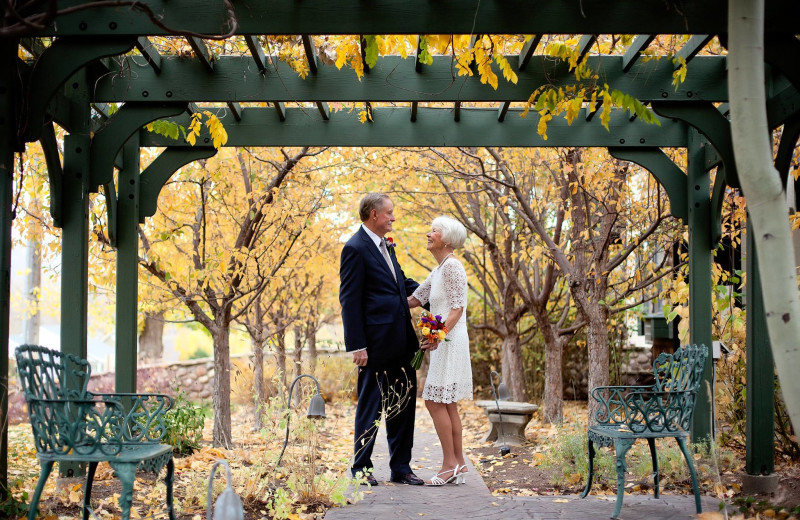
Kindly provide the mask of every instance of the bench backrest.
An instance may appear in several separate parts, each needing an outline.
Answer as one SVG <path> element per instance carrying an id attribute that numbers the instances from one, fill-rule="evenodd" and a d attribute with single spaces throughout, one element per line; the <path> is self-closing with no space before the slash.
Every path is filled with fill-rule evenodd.
<path id="1" fill-rule="evenodd" d="M 75 356 L 33 345 L 22 345 L 15 350 L 19 378 L 28 407 L 28 411 L 36 446 L 38 452 L 68 452 L 81 436 L 76 427 L 77 417 L 81 413 L 74 405 L 66 404 L 66 400 L 79 400 L 92 398 L 86 390 L 90 375 L 90 367 L 88 362 Z"/>
<path id="2" fill-rule="evenodd" d="M 673 354 L 661 353 L 653 363 L 655 379 L 655 391 L 697 391 L 702 375 L 706 359 L 708 355 L 708 350 L 706 346 L 689 345 L 678 348 Z"/>

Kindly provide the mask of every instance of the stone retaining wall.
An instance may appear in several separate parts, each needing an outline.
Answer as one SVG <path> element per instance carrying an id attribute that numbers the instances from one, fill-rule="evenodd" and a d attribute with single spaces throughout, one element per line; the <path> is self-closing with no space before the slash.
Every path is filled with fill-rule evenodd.
<path id="1" fill-rule="evenodd" d="M 203 402 L 210 403 L 213 391 L 214 369 L 213 358 L 205 358 L 168 364 L 146 365 L 137 368 L 137 383 L 138 391 L 144 393 L 162 393 L 172 396 L 176 395 L 178 386 L 185 394 L 187 399 L 193 402 Z M 16 377 L 16 370 L 12 366 L 9 390 L 9 424 L 15 424 L 28 420 L 24 397 L 21 392 Z M 114 372 L 92 374 L 88 387 L 89 391 L 97 393 L 110 393 L 114 391 Z M 232 356 L 232 361 L 249 357 L 246 355 Z"/>

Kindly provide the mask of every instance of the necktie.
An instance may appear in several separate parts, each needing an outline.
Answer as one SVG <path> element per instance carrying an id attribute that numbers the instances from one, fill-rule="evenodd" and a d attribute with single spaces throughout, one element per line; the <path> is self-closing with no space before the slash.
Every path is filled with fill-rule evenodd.
<path id="1" fill-rule="evenodd" d="M 386 261 L 393 276 L 396 282 L 396 274 L 389 254 L 386 245 L 385 239 L 381 239 L 380 246 L 379 248 L 383 256 Z"/>

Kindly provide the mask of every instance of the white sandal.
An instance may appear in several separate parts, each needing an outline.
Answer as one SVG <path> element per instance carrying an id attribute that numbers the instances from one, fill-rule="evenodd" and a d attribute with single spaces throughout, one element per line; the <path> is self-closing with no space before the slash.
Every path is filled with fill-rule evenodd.
<path id="1" fill-rule="evenodd" d="M 431 477 L 430 481 L 425 483 L 426 485 L 433 486 L 441 486 L 453 482 L 457 482 L 459 474 L 459 465 L 457 464 L 455 468 L 451 470 L 447 470 L 439 473 Z M 449 473 L 453 473 L 450 477 L 446 479 L 441 478 L 441 476 Z"/>
<path id="2" fill-rule="evenodd" d="M 468 471 L 466 464 L 461 466 L 457 474 L 456 480 L 455 483 L 458 484 L 465 484 L 465 477 Z"/>

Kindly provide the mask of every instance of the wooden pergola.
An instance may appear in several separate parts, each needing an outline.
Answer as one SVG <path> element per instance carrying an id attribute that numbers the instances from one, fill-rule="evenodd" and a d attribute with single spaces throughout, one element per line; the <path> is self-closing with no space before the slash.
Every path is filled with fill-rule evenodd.
<path id="1" fill-rule="evenodd" d="M 61 350 L 85 357 L 87 341 L 88 194 L 102 190 L 107 200 L 109 237 L 117 250 L 116 391 L 136 390 L 138 224 L 154 214 L 160 189 L 182 165 L 216 154 L 209 135 L 201 133 L 195 146 L 146 131 L 143 126 L 161 118 L 187 126 L 191 114 L 210 102 L 227 106 L 214 109 L 230 136 L 226 146 L 406 146 L 605 147 L 613 157 L 637 163 L 651 172 L 668 193 L 672 214 L 689 225 L 690 342 L 711 345 L 711 252 L 720 237 L 720 212 L 726 187 L 738 188 L 727 108 L 727 57 L 697 55 L 715 37 L 726 43 L 727 1 L 669 2 L 662 0 L 579 0 L 540 2 L 525 0 L 483 0 L 479 2 L 415 0 L 142 0 L 67 0 L 12 2 L 5 8 L 0 43 L 0 343 L 8 346 L 13 161 L 27 142 L 40 141 L 47 158 L 53 222 L 62 229 Z M 362 35 L 375 34 L 532 34 L 519 55 L 507 56 L 519 78 L 517 85 L 501 81 L 496 90 L 473 77 L 456 77 L 451 57 L 435 56 L 429 66 L 412 57 L 381 56 L 360 81 L 352 71 L 324 64 L 316 54 L 312 35 Z M 545 54 L 540 38 L 553 34 L 581 35 L 580 51 L 607 84 L 650 105 L 660 120 L 660 127 L 615 111 L 606 130 L 589 105 L 571 126 L 558 117 L 549 123 L 547 141 L 536 132 L 538 115 L 521 118 L 519 106 L 539 87 L 577 84 L 567 64 Z M 797 38 L 800 3 L 793 0 L 768 1 L 765 64 L 768 69 L 768 113 L 770 128 L 784 127 L 775 165 L 785 182 L 800 129 L 800 43 Z M 753 254 L 748 254 L 748 474 L 773 473 L 773 367 Z M 305 80 L 268 52 L 258 38 L 264 35 L 298 35 L 303 42 L 310 73 Z M 677 54 L 687 63 L 687 79 L 676 88 L 672 82 L 676 65 L 672 58 L 643 59 L 643 53 L 657 35 L 691 35 Z M 606 34 L 638 34 L 624 55 L 594 55 L 595 39 Z M 194 51 L 192 57 L 160 55 L 149 38 L 157 36 L 185 37 Z M 700 439 L 713 435 L 712 402 L 704 391 L 695 412 L 694 437 Z M 206 40 L 243 36 L 250 54 L 212 56 Z M 329 111 L 328 103 L 365 102 L 372 121 L 363 123 L 352 113 Z M 8 358 L 0 355 L 1 421 L 6 429 Z M 141 147 L 165 147 L 160 156 L 142 172 L 139 159 Z M 662 151 L 666 148 L 686 148 L 689 164 L 681 169 Z M 5 484 L 8 441 L 4 430 L 0 447 L 0 477 Z M 59 156 L 54 124 L 65 128 L 63 158 Z M 712 365 L 708 362 L 704 378 L 712 383 Z M 33 59 L 20 59 L 20 45 Z M 710 170 L 718 171 L 711 187 Z"/>

